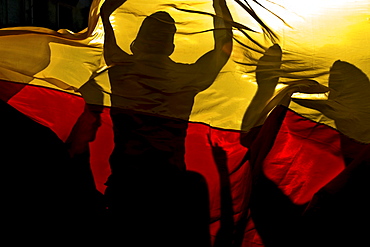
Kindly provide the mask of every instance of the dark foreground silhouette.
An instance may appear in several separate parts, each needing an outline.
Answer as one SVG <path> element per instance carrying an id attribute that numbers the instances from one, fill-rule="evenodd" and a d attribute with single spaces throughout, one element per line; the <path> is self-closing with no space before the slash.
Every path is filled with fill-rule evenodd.
<path id="1" fill-rule="evenodd" d="M 72 162 L 67 151 L 65 144 L 48 128 L 33 121 L 4 102 L 0 100 L 0 113 L 2 118 L 0 122 L 1 138 L 2 203 L 1 218 L 2 232 L 4 237 L 9 238 L 12 244 L 49 243 L 53 245 L 59 243 L 71 241 L 89 241 L 93 232 L 97 233 L 101 227 L 104 211 L 101 196 L 95 189 L 91 181 L 90 167 L 76 161 Z"/>

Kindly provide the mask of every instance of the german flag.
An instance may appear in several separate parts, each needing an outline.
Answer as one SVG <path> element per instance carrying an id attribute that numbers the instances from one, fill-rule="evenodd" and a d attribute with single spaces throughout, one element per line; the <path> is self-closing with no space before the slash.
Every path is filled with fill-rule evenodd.
<path id="1" fill-rule="evenodd" d="M 65 29 L 57 31 L 36 27 L 0 28 L 0 100 L 4 208 L 3 213 L 7 236 L 17 243 L 69 243 L 73 241 L 86 244 L 141 246 L 155 245 L 176 247 L 339 246 L 366 246 L 369 215 L 367 195 L 370 188 L 367 180 L 370 108 L 367 98 L 370 93 L 368 58 L 370 54 L 366 48 L 369 3 L 362 1 L 283 1 L 195 1 L 94 0 L 91 6 L 88 27 L 77 34 Z M 18 235 L 28 236 L 24 239 L 12 237 Z"/>

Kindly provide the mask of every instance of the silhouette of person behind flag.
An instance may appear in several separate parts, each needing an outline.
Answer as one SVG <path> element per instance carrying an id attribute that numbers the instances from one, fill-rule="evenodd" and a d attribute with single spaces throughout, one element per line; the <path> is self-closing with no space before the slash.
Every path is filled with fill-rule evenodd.
<path id="1" fill-rule="evenodd" d="M 125 52 L 117 44 L 115 34 L 108 17 L 126 1 L 122 0 L 108 0 L 102 5 L 101 12 L 105 33 L 104 55 L 107 65 L 111 67 L 108 72 L 111 85 L 111 116 L 113 124 L 115 147 L 109 159 L 112 173 L 107 182 L 106 195 L 113 234 L 116 238 L 135 241 L 138 247 L 159 242 L 161 246 L 192 246 L 205 245 L 206 240 L 198 241 L 199 233 L 191 232 L 201 227 L 191 227 L 186 216 L 192 214 L 186 209 L 195 208 L 192 199 L 186 196 L 186 184 L 191 182 L 186 175 L 184 158 L 185 150 L 185 139 L 189 118 L 196 95 L 210 86 L 230 57 L 232 46 L 232 36 L 231 15 L 224 0 L 214 0 L 213 5 L 215 10 L 214 21 L 214 49 L 203 55 L 193 64 L 177 63 L 169 57 L 175 49 L 174 38 L 176 30 L 175 21 L 167 12 L 159 11 L 145 18 L 131 47 L 132 55 Z"/>

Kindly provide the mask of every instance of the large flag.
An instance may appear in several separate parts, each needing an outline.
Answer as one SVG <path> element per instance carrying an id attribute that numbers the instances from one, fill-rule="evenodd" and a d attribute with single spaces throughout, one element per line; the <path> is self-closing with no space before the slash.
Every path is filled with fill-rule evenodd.
<path id="1" fill-rule="evenodd" d="M 368 155 L 370 108 L 367 97 L 370 93 L 369 64 L 370 51 L 364 47 L 370 35 L 368 27 L 370 5 L 367 0 L 353 1 L 230 0 L 198 1 L 94 0 L 91 6 L 88 27 L 77 34 L 65 29 L 57 31 L 36 27 L 0 28 L 0 59 L 1 139 L 3 143 L 5 194 L 8 201 L 7 210 L 14 215 L 7 221 L 9 232 L 30 231 L 37 240 L 44 239 L 40 231 L 59 238 L 63 236 L 104 236 L 102 240 L 136 241 L 132 246 L 147 246 L 160 243 L 164 246 L 327 246 L 332 244 L 353 243 L 364 246 L 367 227 L 358 227 L 368 219 L 366 194 L 370 188 L 365 176 L 369 160 Z M 42 220 L 42 227 L 32 229 L 32 221 Z M 79 230 L 83 226 L 91 235 L 83 235 Z"/>

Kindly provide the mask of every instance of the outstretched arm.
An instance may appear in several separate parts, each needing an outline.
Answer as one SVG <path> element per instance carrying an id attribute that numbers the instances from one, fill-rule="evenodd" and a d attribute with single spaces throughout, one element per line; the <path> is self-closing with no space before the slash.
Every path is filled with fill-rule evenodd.
<path id="1" fill-rule="evenodd" d="M 215 50 L 219 52 L 222 51 L 222 54 L 226 55 L 226 61 L 231 54 L 232 44 L 232 17 L 225 0 L 214 0 L 213 5 L 215 12 L 216 16 L 214 18 L 214 32 Z"/>
<path id="2" fill-rule="evenodd" d="M 105 34 L 104 47 L 104 58 L 108 66 L 118 62 L 124 61 L 129 55 L 125 52 L 118 46 L 114 32 L 109 19 L 110 15 L 119 7 L 128 0 L 105 0 L 102 6 L 100 11 L 104 29 Z"/>
<path id="3" fill-rule="evenodd" d="M 228 60 L 231 54 L 232 50 L 232 17 L 225 0 L 214 0 L 213 5 L 215 12 L 214 21 L 214 29 L 213 33 L 214 39 L 214 49 L 206 54 L 199 58 L 196 64 L 203 68 L 207 68 L 207 70 L 211 70 L 214 74 L 216 76 Z"/>

